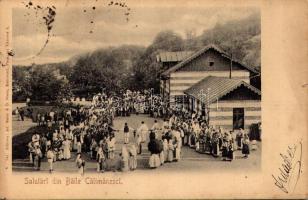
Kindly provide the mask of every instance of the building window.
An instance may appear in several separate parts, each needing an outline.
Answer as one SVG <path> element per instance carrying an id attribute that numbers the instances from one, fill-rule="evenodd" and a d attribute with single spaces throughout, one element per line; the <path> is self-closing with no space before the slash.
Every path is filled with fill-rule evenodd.
<path id="1" fill-rule="evenodd" d="M 214 64 L 213 60 L 212 62 L 211 60 L 209 63 L 209 66 L 213 66 Z"/>
<path id="2" fill-rule="evenodd" d="M 244 129 L 244 108 L 233 108 L 233 127 L 234 131 L 236 129 L 240 129 L 240 128 Z"/>

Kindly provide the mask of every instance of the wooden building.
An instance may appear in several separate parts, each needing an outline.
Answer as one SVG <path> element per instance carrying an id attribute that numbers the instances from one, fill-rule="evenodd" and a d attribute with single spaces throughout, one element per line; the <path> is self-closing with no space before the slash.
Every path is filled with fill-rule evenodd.
<path id="1" fill-rule="evenodd" d="M 186 58 L 190 56 L 195 52 L 192 51 L 178 51 L 174 52 L 161 52 L 156 56 L 157 62 L 162 63 L 162 70 L 164 70 L 164 71 L 174 66 L 185 59 Z"/>
<path id="2" fill-rule="evenodd" d="M 178 51 L 176 52 L 160 52 L 157 56 L 157 62 L 162 64 L 161 65 L 160 68 L 163 72 L 173 67 L 182 61 L 186 58 L 190 56 L 195 52 L 191 51 Z M 164 98 L 165 100 L 169 99 L 169 95 L 167 92 L 166 94 L 167 82 L 162 79 L 160 81 L 160 93 Z"/>
<path id="3" fill-rule="evenodd" d="M 249 84 L 250 82 L 250 77 L 254 76 L 259 73 L 252 68 L 251 68 L 237 61 L 231 59 L 229 55 L 217 46 L 213 45 L 209 45 L 196 52 L 188 54 L 185 58 L 181 57 L 182 58 L 172 62 L 168 62 L 168 59 L 162 59 L 162 56 L 158 56 L 158 61 L 163 63 L 168 69 L 162 73 L 160 86 L 161 88 L 161 94 L 167 103 L 168 102 L 172 105 L 179 103 L 188 109 L 188 99 L 184 92 L 186 90 L 203 79 L 209 76 L 226 77 L 234 79 L 241 80 Z"/>
<path id="4" fill-rule="evenodd" d="M 211 125 L 219 126 L 229 130 L 235 130 L 241 128 L 246 129 L 250 127 L 250 125 L 261 122 L 261 91 L 247 83 L 248 82 L 240 79 L 233 79 L 222 77 L 208 76 L 183 92 L 188 96 L 189 102 L 188 106 L 190 111 L 194 111 L 205 116 Z"/>

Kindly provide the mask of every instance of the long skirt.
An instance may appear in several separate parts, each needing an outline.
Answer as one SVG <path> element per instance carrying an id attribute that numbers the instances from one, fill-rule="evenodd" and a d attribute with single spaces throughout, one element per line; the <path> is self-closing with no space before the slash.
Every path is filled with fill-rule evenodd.
<path id="1" fill-rule="evenodd" d="M 49 167 L 50 170 L 53 170 L 53 159 L 48 159 Z"/>
<path id="2" fill-rule="evenodd" d="M 240 149 L 242 148 L 242 142 L 240 137 L 237 137 L 236 139 L 237 143 L 235 144 L 237 144 L 237 148 Z"/>
<path id="3" fill-rule="evenodd" d="M 123 159 L 122 162 L 121 170 L 124 171 L 128 171 L 129 169 L 129 163 L 128 159 Z"/>
<path id="4" fill-rule="evenodd" d="M 228 151 L 227 147 L 222 147 L 222 157 L 227 157 L 228 155 Z"/>
<path id="5" fill-rule="evenodd" d="M 168 152 L 168 156 L 167 160 L 170 162 L 172 162 L 174 158 L 173 152 L 174 153 L 173 151 L 175 150 L 170 150 L 169 148 Z"/>
<path id="6" fill-rule="evenodd" d="M 206 149 L 206 145 L 204 141 L 203 142 L 199 142 L 199 152 L 204 153 Z"/>
<path id="7" fill-rule="evenodd" d="M 234 156 L 233 158 L 233 150 L 229 150 L 228 152 L 228 156 L 226 157 L 230 160 L 233 160 Z"/>
<path id="8" fill-rule="evenodd" d="M 142 143 L 146 142 L 146 132 L 142 131 L 141 134 L 141 142 L 144 142 Z"/>
<path id="9" fill-rule="evenodd" d="M 158 112 L 156 111 L 154 111 L 154 118 L 157 118 L 158 116 Z"/>
<path id="10" fill-rule="evenodd" d="M 129 161 L 129 167 L 132 171 L 133 170 L 137 168 L 137 157 L 135 156 L 130 156 Z"/>
<path id="11" fill-rule="evenodd" d="M 73 144 L 73 150 L 77 150 L 77 139 L 78 138 L 74 137 Z"/>
<path id="12" fill-rule="evenodd" d="M 152 168 L 156 168 L 160 166 L 161 164 L 160 159 L 158 155 L 159 154 L 152 154 L 149 160 L 149 166 Z"/>
<path id="13" fill-rule="evenodd" d="M 84 173 L 84 167 L 82 166 L 78 168 L 78 174 L 83 175 Z"/>
<path id="14" fill-rule="evenodd" d="M 212 150 L 213 156 L 218 156 L 219 152 L 219 147 L 218 143 L 214 142 L 213 144 L 212 142 Z"/>
<path id="15" fill-rule="evenodd" d="M 243 144 L 242 154 L 248 155 L 250 153 L 249 146 L 248 144 Z"/>
<path id="16" fill-rule="evenodd" d="M 187 137 L 187 145 L 190 146 L 191 146 L 191 134 L 188 134 Z"/>
<path id="17" fill-rule="evenodd" d="M 63 155 L 64 159 L 70 159 L 71 157 L 71 153 L 69 147 L 65 147 L 63 151 Z"/>
<path id="18" fill-rule="evenodd" d="M 81 153 L 81 142 L 77 142 L 77 153 Z"/>
<path id="19" fill-rule="evenodd" d="M 164 160 L 165 162 L 168 161 L 168 156 L 169 152 L 168 151 L 170 150 L 165 150 L 163 151 L 164 155 Z"/>
<path id="20" fill-rule="evenodd" d="M 206 142 L 205 145 L 205 153 L 210 153 L 211 151 L 211 143 L 210 142 Z"/>
<path id="21" fill-rule="evenodd" d="M 181 149 L 180 148 L 176 148 L 175 151 L 175 160 L 178 160 L 176 161 L 180 160 Z"/>
<path id="22" fill-rule="evenodd" d="M 222 142 L 223 142 L 221 138 L 219 138 L 219 149 L 222 149 Z"/>
<path id="23" fill-rule="evenodd" d="M 194 148 L 196 144 L 196 139 L 195 135 L 191 134 L 189 136 L 189 142 L 188 143 L 190 147 Z"/>
<path id="24" fill-rule="evenodd" d="M 30 163 L 32 163 L 33 165 L 34 161 L 34 157 L 33 159 L 34 155 L 34 154 L 30 152 L 29 155 L 29 159 Z"/>
<path id="25" fill-rule="evenodd" d="M 35 156 L 34 159 L 34 168 L 37 170 L 41 169 L 40 168 L 41 162 L 41 158 L 39 156 Z"/>
<path id="26" fill-rule="evenodd" d="M 113 150 L 109 150 L 108 155 L 109 160 L 110 159 L 114 159 L 114 151 Z"/>
<path id="27" fill-rule="evenodd" d="M 164 151 L 162 151 L 159 155 L 161 164 L 164 164 L 165 160 L 165 158 Z"/>

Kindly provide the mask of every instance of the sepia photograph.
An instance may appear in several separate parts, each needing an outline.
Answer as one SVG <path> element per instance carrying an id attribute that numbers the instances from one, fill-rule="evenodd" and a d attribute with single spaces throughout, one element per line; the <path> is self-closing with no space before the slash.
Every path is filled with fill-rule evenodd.
<path id="1" fill-rule="evenodd" d="M 30 172 L 55 174 L 61 172 L 80 174 L 95 173 L 133 173 L 138 170 L 146 173 L 194 171 L 200 172 L 237 171 L 260 171 L 262 154 L 261 101 L 261 28 L 260 9 L 255 7 L 196 7 L 189 9 L 182 7 L 149 7 L 131 6 L 124 1 L 94 1 L 90 3 L 74 5 L 68 3 L 64 8 L 53 5 L 41 5 L 39 1 L 23 1 L 21 6 L 12 9 L 12 38 L 14 52 L 12 74 L 12 168 L 14 173 Z"/>
<path id="2" fill-rule="evenodd" d="M 158 0 L 0 0 L 0 194 L 0 199 L 269 199 L 307 199 L 308 125 L 308 72 L 307 63 L 308 3 L 304 0 L 284 1 L 244 0 Z"/>

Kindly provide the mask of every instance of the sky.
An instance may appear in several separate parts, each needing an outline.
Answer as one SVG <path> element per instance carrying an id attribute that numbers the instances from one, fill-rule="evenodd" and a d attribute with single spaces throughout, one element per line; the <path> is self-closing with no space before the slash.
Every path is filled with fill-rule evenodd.
<path id="1" fill-rule="evenodd" d="M 189 30 L 194 30 L 198 36 L 205 30 L 213 28 L 218 23 L 223 24 L 231 20 L 243 19 L 259 11 L 253 7 L 239 8 L 235 7 L 231 8 L 213 7 L 181 7 L 177 6 L 159 7 L 149 6 L 145 7 L 139 6 L 131 6 L 129 13 L 129 21 L 126 20 L 126 9 L 101 4 L 95 6 L 95 11 L 92 5 L 86 5 L 61 7 L 57 7 L 50 40 L 46 47 L 40 55 L 34 57 L 40 50 L 47 38 L 47 29 L 43 22 L 41 13 L 37 13 L 32 9 L 28 9 L 24 7 L 13 8 L 13 49 L 15 53 L 13 60 L 13 65 L 28 65 L 34 63 L 38 64 L 65 61 L 76 55 L 111 46 L 117 46 L 125 44 L 130 44 L 146 46 L 152 43 L 155 36 L 162 30 L 172 30 L 179 34 L 185 38 L 185 32 Z"/>

